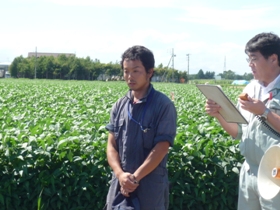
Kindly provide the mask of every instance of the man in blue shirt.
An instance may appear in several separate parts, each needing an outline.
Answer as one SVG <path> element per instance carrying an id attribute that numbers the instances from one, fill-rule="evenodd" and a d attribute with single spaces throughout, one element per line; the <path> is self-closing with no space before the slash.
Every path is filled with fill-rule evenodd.
<path id="1" fill-rule="evenodd" d="M 121 66 L 123 71 L 124 78 L 129 88 L 128 93 L 117 101 L 114 105 L 111 112 L 110 122 L 106 127 L 109 132 L 107 148 L 107 156 L 108 162 L 113 171 L 113 175 L 109 191 L 107 197 L 107 209 L 112 209 L 112 203 L 118 191 L 124 196 L 137 198 L 139 202 L 141 210 L 157 209 L 162 210 L 167 210 L 169 202 L 169 190 L 168 173 L 166 168 L 168 148 L 173 145 L 176 132 L 176 124 L 177 114 L 173 103 L 167 96 L 160 92 L 155 90 L 150 82 L 154 72 L 154 64 L 155 62 L 153 54 L 150 50 L 142 46 L 133 46 L 125 51 L 122 56 Z"/>

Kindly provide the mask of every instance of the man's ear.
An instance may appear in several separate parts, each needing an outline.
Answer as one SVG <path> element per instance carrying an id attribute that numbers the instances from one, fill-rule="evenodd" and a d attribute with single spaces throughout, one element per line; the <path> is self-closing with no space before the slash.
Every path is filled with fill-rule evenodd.
<path id="1" fill-rule="evenodd" d="M 154 71 L 154 69 L 152 68 L 148 70 L 148 75 L 151 77 L 153 75 Z"/>
<path id="2" fill-rule="evenodd" d="M 277 64 L 277 66 L 279 62 L 278 58 L 279 59 L 277 54 L 272 54 L 270 57 L 270 61 Z"/>

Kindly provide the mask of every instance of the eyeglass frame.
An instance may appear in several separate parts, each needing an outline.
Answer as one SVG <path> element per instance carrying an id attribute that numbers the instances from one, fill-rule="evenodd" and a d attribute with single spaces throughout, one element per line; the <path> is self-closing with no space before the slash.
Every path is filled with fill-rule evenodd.
<path id="1" fill-rule="evenodd" d="M 250 57 L 246 58 L 246 61 L 250 64 L 251 63 L 253 63 L 258 59 L 254 57 L 252 58 L 248 58 Z"/>

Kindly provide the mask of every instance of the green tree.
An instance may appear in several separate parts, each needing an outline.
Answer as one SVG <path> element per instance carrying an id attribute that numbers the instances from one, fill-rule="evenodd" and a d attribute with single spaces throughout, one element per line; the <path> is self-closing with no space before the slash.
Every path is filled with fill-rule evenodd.
<path id="1" fill-rule="evenodd" d="M 187 83 L 189 79 L 188 76 L 187 72 L 185 71 L 181 72 L 179 72 L 180 78 L 180 79 L 184 79 L 185 81 L 185 83 Z"/>
<path id="2" fill-rule="evenodd" d="M 53 78 L 53 74 L 56 67 L 56 65 L 55 58 L 52 56 L 48 56 L 50 57 L 46 57 L 45 61 L 44 59 L 44 63 L 43 65 L 45 66 L 44 70 L 45 68 L 45 73 L 44 71 L 45 76 L 44 76 L 46 79 Z"/>
<path id="3" fill-rule="evenodd" d="M 110 63 L 106 64 L 104 64 L 105 75 L 110 76 L 120 76 L 121 74 L 121 68 L 120 64 L 115 63 L 114 65 L 111 61 Z"/>
<path id="4" fill-rule="evenodd" d="M 196 76 L 196 79 L 205 79 L 205 77 L 204 73 L 202 69 L 201 68 Z"/>
<path id="5" fill-rule="evenodd" d="M 19 77 L 28 78 L 34 78 L 34 71 L 35 70 L 31 69 L 30 62 L 29 63 L 27 59 L 22 59 L 20 63 L 19 61 L 17 68 L 18 66 L 18 71 L 21 76 Z"/>
<path id="6" fill-rule="evenodd" d="M 223 77 L 224 79 L 233 80 L 235 79 L 235 72 L 231 71 L 233 70 L 227 70 L 229 71 L 224 71 L 223 73 Z"/>
<path id="7" fill-rule="evenodd" d="M 204 77 L 205 75 L 205 79 L 214 79 L 215 75 L 215 72 L 206 71 Z"/>
<path id="8" fill-rule="evenodd" d="M 101 75 L 105 75 L 110 77 L 115 76 L 122 76 L 122 71 L 119 62 L 101 63 L 99 59 L 92 60 L 89 56 L 85 58 L 79 58 L 72 56 L 61 55 L 57 57 L 49 56 L 42 56 L 37 58 L 33 57 L 23 58 L 22 56 L 15 58 L 10 67 L 11 77 L 18 77 L 35 78 L 35 65 L 36 67 L 36 78 L 41 79 L 66 79 L 89 80 L 95 80 Z M 187 73 L 184 71 L 180 71 L 166 67 L 161 64 L 154 68 L 154 78 L 157 77 L 155 81 L 179 82 L 182 77 L 186 81 L 189 79 Z M 105 80 L 105 77 L 102 79 Z"/>
<path id="9" fill-rule="evenodd" d="M 53 68 L 55 77 L 61 79 L 65 79 L 69 75 L 70 67 L 70 63 L 72 60 L 73 59 L 65 56 L 67 55 L 61 54 L 63 55 L 59 55 L 53 62 L 52 60 L 52 64 L 53 65 L 49 66 Z M 73 57 L 75 56 L 70 56 Z"/>
<path id="10" fill-rule="evenodd" d="M 19 70 L 19 66 L 20 68 L 19 64 L 23 62 L 24 59 L 22 55 L 20 56 L 15 58 L 11 64 L 9 68 L 11 76 L 16 78 L 21 77 Z"/>
<path id="11" fill-rule="evenodd" d="M 97 79 L 99 75 L 104 74 L 104 64 L 103 64 L 99 61 L 101 60 L 95 59 L 92 64 L 92 69 L 91 76 L 92 74 L 92 79 L 95 80 Z"/>
<path id="12" fill-rule="evenodd" d="M 160 64 L 156 67 L 154 69 L 154 78 L 156 78 L 156 81 L 160 81 L 161 82 L 166 81 L 167 77 L 166 79 L 167 73 L 169 69 L 168 67 L 164 67 L 162 63 Z"/>
<path id="13" fill-rule="evenodd" d="M 252 73 L 246 73 L 243 75 L 243 79 L 250 81 L 251 80 L 254 78 Z"/>
<path id="14" fill-rule="evenodd" d="M 93 71 L 93 67 L 92 62 L 89 56 L 88 55 L 85 59 L 81 60 L 82 64 L 82 65 L 84 68 L 84 76 L 86 80 L 90 80 L 91 78 L 91 72 Z"/>

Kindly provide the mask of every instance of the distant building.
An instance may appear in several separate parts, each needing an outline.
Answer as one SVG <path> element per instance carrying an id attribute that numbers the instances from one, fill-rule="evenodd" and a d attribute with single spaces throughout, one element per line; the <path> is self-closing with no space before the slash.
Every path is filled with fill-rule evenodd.
<path id="1" fill-rule="evenodd" d="M 46 56 L 46 57 L 50 56 L 57 57 L 61 55 L 65 55 L 66 57 L 75 56 L 75 54 L 73 53 L 53 53 L 37 52 L 29 52 L 28 55 L 28 57 L 35 57 L 37 53 L 37 57 L 39 57 Z"/>
<path id="2" fill-rule="evenodd" d="M 215 75 L 215 80 L 221 80 L 223 78 L 221 76 Z"/>
<path id="3" fill-rule="evenodd" d="M 245 80 L 235 80 L 231 83 L 234 85 L 245 85 L 249 84 L 249 81 Z"/>
<path id="4" fill-rule="evenodd" d="M 12 63 L 4 62 L 2 63 L 0 63 L 0 78 L 3 78 L 8 77 L 9 74 L 8 69 L 11 64 Z"/>

